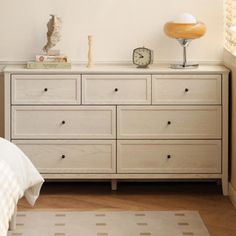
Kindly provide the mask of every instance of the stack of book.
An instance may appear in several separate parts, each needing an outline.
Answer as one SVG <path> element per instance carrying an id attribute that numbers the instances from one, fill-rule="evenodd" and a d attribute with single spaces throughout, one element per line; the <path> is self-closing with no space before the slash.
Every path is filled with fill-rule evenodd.
<path id="1" fill-rule="evenodd" d="M 27 68 L 30 69 L 69 69 L 71 68 L 71 64 L 68 60 L 67 56 L 61 55 L 36 55 L 36 60 L 34 61 L 29 61 L 27 64 Z"/>

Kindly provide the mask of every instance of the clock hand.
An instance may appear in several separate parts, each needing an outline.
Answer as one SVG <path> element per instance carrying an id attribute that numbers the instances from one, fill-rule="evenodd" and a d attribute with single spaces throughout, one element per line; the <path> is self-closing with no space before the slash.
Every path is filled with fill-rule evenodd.
<path id="1" fill-rule="evenodd" d="M 140 52 L 139 54 L 140 58 L 144 58 L 144 57 Z"/>
<path id="2" fill-rule="evenodd" d="M 137 54 L 139 54 L 140 58 L 144 58 L 144 56 L 143 55 L 137 52 Z"/>

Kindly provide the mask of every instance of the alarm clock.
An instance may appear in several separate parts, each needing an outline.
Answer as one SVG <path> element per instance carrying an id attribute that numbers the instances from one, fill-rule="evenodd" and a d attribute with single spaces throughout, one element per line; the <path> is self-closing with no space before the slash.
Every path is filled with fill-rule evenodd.
<path id="1" fill-rule="evenodd" d="M 149 65 L 153 63 L 153 51 L 147 48 L 143 47 L 140 47 L 133 50 L 133 63 L 139 68 L 148 68 Z"/>

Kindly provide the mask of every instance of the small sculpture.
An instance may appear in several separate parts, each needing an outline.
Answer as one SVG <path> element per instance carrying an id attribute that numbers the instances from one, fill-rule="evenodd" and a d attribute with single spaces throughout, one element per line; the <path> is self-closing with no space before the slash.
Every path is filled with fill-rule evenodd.
<path id="1" fill-rule="evenodd" d="M 61 36 L 60 31 L 61 31 L 62 23 L 61 19 L 55 15 L 51 15 L 50 14 L 51 18 L 47 24 L 48 31 L 47 34 L 47 44 L 43 47 L 43 51 L 47 53 L 48 54 L 50 49 L 54 47 L 60 40 Z"/>
<path id="2" fill-rule="evenodd" d="M 93 67 L 94 63 L 93 65 L 93 36 L 89 35 L 88 38 L 88 47 L 89 45 L 88 54 L 88 62 L 87 67 L 89 68 Z"/>

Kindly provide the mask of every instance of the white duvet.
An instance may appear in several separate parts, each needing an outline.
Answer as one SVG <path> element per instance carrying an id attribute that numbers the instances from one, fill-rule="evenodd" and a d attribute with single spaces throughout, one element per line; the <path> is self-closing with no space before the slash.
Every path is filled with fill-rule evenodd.
<path id="1" fill-rule="evenodd" d="M 31 162 L 27 157 L 18 147 L 4 139 L 0 138 L 0 236 L 5 236 L 7 233 L 9 220 L 10 220 L 12 216 L 17 203 L 20 198 L 24 196 L 31 205 L 34 205 L 39 195 L 41 187 L 44 181 L 42 177 L 38 172 Z"/>

